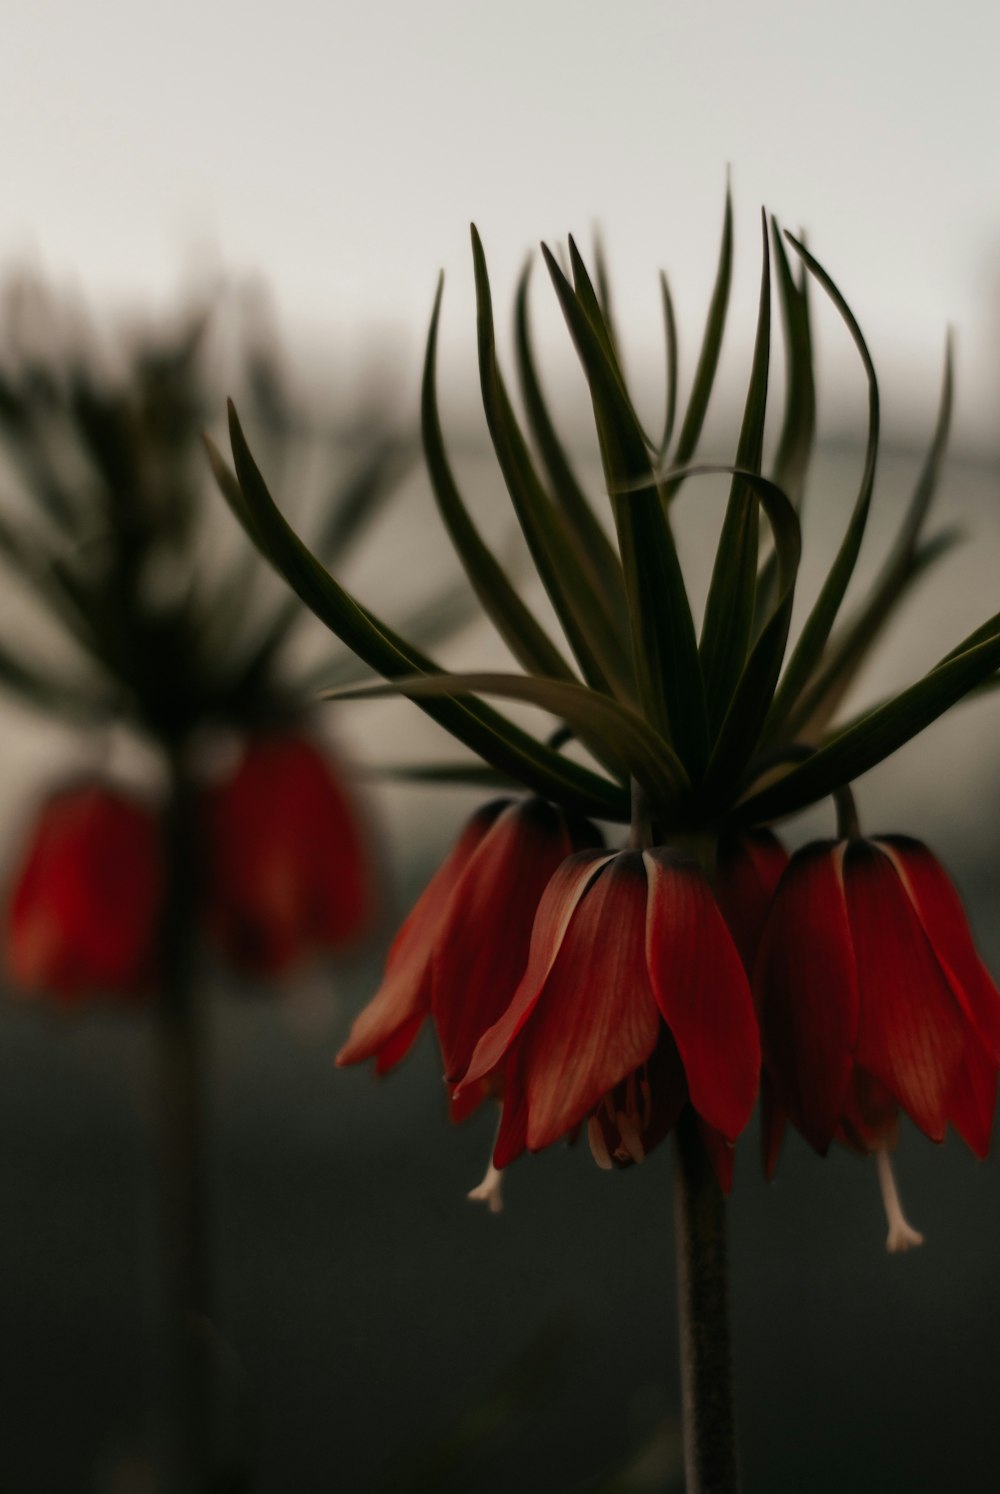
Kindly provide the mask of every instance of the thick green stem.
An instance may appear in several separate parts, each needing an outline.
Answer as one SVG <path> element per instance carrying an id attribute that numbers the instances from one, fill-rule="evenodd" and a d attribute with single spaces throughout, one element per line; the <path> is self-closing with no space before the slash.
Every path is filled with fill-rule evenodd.
<path id="1" fill-rule="evenodd" d="M 739 1487 L 737 1463 L 730 1346 L 725 1203 L 690 1106 L 683 1113 L 676 1127 L 675 1210 L 686 1476 L 686 1494 L 735 1494 Z"/>
<path id="2" fill-rule="evenodd" d="M 165 1487 L 169 1494 L 202 1494 L 209 1486 L 213 1420 L 210 1360 L 211 1275 L 207 1200 L 203 1050 L 199 1005 L 194 980 L 199 887 L 193 793 L 177 756 L 171 761 L 171 786 L 166 818 L 166 888 L 158 973 L 156 1037 L 161 1135 L 162 1201 L 166 1284 L 168 1463 Z"/>

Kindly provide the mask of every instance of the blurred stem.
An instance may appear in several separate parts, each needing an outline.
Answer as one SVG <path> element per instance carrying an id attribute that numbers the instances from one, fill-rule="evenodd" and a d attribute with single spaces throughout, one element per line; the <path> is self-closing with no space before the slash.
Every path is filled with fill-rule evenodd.
<path id="1" fill-rule="evenodd" d="M 162 1198 L 166 1283 L 168 1466 L 165 1488 L 168 1494 L 199 1494 L 208 1489 L 212 1427 L 209 1338 L 211 1315 L 211 1279 L 208 1230 L 203 1039 L 195 981 L 195 956 L 199 894 L 194 795 L 178 751 L 170 755 L 170 788 L 165 820 L 166 888 L 161 937 L 157 1007 L 157 1050 L 161 1136 Z"/>
<path id="2" fill-rule="evenodd" d="M 683 1397 L 683 1420 L 687 1494 L 735 1494 L 739 1487 L 737 1464 L 730 1347 L 725 1202 L 690 1106 L 686 1106 L 676 1126 L 675 1212 Z"/>

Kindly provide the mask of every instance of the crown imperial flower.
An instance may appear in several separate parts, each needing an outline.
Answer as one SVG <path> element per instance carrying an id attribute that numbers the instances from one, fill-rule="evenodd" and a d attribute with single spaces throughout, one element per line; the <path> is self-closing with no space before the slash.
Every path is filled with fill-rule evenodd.
<path id="1" fill-rule="evenodd" d="M 814 843 L 802 849 L 791 860 L 779 886 L 755 967 L 755 993 L 760 1015 L 765 1067 L 778 1105 L 819 1152 L 825 1153 L 834 1137 L 862 1153 L 877 1152 L 891 1225 L 898 1206 L 885 1154 L 894 1142 L 900 1109 L 930 1138 L 940 1143 L 950 1122 L 978 1157 L 988 1150 L 1000 1060 L 1000 995 L 978 957 L 956 891 L 929 850 L 915 840 L 894 836 Z M 900 1234 L 895 1245 L 890 1229 L 890 1248 L 906 1248 Z"/>
<path id="2" fill-rule="evenodd" d="M 668 848 L 642 852 L 580 852 L 558 868 L 538 906 L 526 971 L 505 1014 L 480 1040 L 461 1088 L 502 1068 L 504 1109 L 493 1163 L 501 1169 L 524 1150 L 538 1151 L 572 1130 L 604 1105 L 591 1136 L 600 1161 L 611 1121 L 627 1151 L 637 1159 L 643 1152 L 642 1134 L 688 1099 L 701 1120 L 731 1143 L 747 1123 L 756 1095 L 761 1054 L 747 979 L 706 877 L 691 858 Z M 654 1097 L 651 1084 L 658 1075 L 664 1089 Z"/>
<path id="3" fill-rule="evenodd" d="M 268 976 L 282 974 L 318 950 L 337 950 L 352 943 L 369 928 L 374 914 L 373 868 L 355 807 L 324 754 L 309 739 L 293 734 L 250 739 L 234 773 L 206 793 L 204 823 L 208 865 L 209 929 L 234 966 L 247 973 Z"/>
<path id="4" fill-rule="evenodd" d="M 150 978 L 163 882 L 163 855 L 158 821 L 145 805 L 102 783 L 92 782 L 65 788 L 48 798 L 34 822 L 13 880 L 6 911 L 7 959 L 13 983 L 24 991 L 49 994 L 69 1006 L 93 994 L 139 995 Z"/>

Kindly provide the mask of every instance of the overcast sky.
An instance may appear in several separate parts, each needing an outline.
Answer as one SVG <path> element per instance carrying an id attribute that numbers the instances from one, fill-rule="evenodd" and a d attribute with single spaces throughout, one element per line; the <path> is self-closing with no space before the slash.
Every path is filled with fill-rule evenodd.
<path id="1" fill-rule="evenodd" d="M 621 322 L 641 368 L 659 345 L 657 269 L 671 272 L 685 345 L 693 344 L 713 273 L 727 164 L 732 168 L 738 228 L 738 294 L 732 346 L 738 352 L 751 338 L 761 204 L 801 226 L 855 308 L 877 354 L 891 423 L 923 425 L 934 404 L 945 324 L 958 328 L 960 428 L 995 453 L 995 413 L 1000 406 L 1000 7 L 960 0 L 948 4 L 734 0 L 501 0 L 416 0 L 366 4 L 116 0 L 6 0 L 0 66 L 0 257 L 34 255 L 52 275 L 74 279 L 95 299 L 165 298 L 197 246 L 210 245 L 225 264 L 265 275 L 285 316 L 359 349 L 371 326 L 407 328 L 402 357 L 416 368 L 438 268 L 447 269 L 444 352 L 471 360 L 469 219 L 480 225 L 501 307 L 526 251 L 540 240 L 603 227 L 616 284 Z M 835 385 L 852 358 L 832 322 L 824 343 Z"/>

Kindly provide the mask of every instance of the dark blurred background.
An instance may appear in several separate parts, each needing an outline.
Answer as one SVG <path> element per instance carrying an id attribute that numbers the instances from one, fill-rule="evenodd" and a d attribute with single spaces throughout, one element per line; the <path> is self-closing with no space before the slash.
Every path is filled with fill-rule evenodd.
<path id="1" fill-rule="evenodd" d="M 858 705 L 916 676 L 997 606 L 1000 533 L 997 144 L 1000 11 L 973 0 L 933 13 L 914 6 L 660 5 L 424 3 L 134 6 L 12 2 L 0 56 L 1 255 L 55 280 L 101 316 L 163 308 L 185 263 L 202 279 L 221 264 L 273 286 L 291 368 L 326 409 L 354 408 L 376 389 L 408 418 L 437 268 L 448 271 L 440 357 L 443 419 L 464 488 L 491 536 L 517 556 L 478 414 L 467 219 L 477 217 L 490 260 L 502 339 L 516 272 L 537 238 L 603 226 L 630 372 L 654 412 L 663 379 L 656 269 L 670 270 L 688 378 L 713 273 L 727 162 L 738 210 L 735 301 L 704 451 L 728 460 L 752 339 L 760 200 L 808 235 L 858 313 L 882 379 L 887 442 L 860 578 L 876 569 L 913 483 L 934 416 L 945 324 L 957 326 L 957 419 L 939 512 L 968 536 L 905 607 L 877 666 L 858 682 Z M 390 785 L 367 776 L 362 786 L 382 847 L 386 886 L 379 938 L 355 961 L 317 968 L 282 992 L 245 989 L 207 962 L 218 1335 L 213 1344 L 232 1459 L 252 1463 L 256 1494 L 342 1490 L 596 1491 L 675 1487 L 679 1398 L 669 1146 L 626 1174 L 601 1174 L 582 1148 L 518 1161 L 499 1218 L 465 1201 L 491 1149 L 490 1117 L 451 1128 L 430 1040 L 384 1084 L 359 1071 L 333 1073 L 332 1057 L 376 981 L 390 933 L 476 801 L 466 792 Z M 904 1128 L 897 1177 L 924 1249 L 888 1258 L 874 1169 L 839 1151 L 822 1162 L 791 1136 L 772 1186 L 760 1179 L 754 1134 L 741 1143 L 731 1214 L 737 1397 L 747 1491 L 800 1494 L 990 1491 L 997 1486 L 996 1390 L 1000 1355 L 1000 1176 L 952 1140 L 938 1149 Z M 162 1345 L 152 1034 L 143 1012 L 99 1011 L 68 1019 L 10 995 L 0 1005 L 0 1494 L 149 1494 Z M 963 706 L 858 786 L 864 825 L 925 838 L 958 880 L 985 958 L 1000 975 L 1000 702 L 993 696 Z M 810 485 L 804 597 L 845 523 L 860 475 L 864 388 L 854 351 L 834 315 L 818 310 L 821 444 Z M 455 576 L 422 476 L 415 469 L 347 576 L 367 601 L 399 610 Z M 0 701 L 0 849 L 11 855 L 41 793 L 94 755 L 76 733 Z M 412 706 L 382 703 L 329 708 L 320 719 L 345 759 L 366 767 L 444 755 L 448 745 Z M 539 342 L 554 399 L 584 470 L 592 471 L 578 374 L 555 308 L 536 269 Z M 722 489 L 684 495 L 679 536 L 696 594 L 703 596 Z M 503 652 L 476 624 L 450 641 L 448 664 L 497 664 Z M 0 624 L 8 642 L 30 628 L 21 598 L 2 594 Z M 102 744 L 139 781 L 154 769 L 133 742 Z M 833 826 L 823 807 L 788 830 L 791 844 Z M 219 542 L 230 554 L 238 539 L 220 510 Z M 322 664 L 325 641 L 314 629 L 303 646 Z M 294 475 L 276 496 L 295 504 Z"/>

